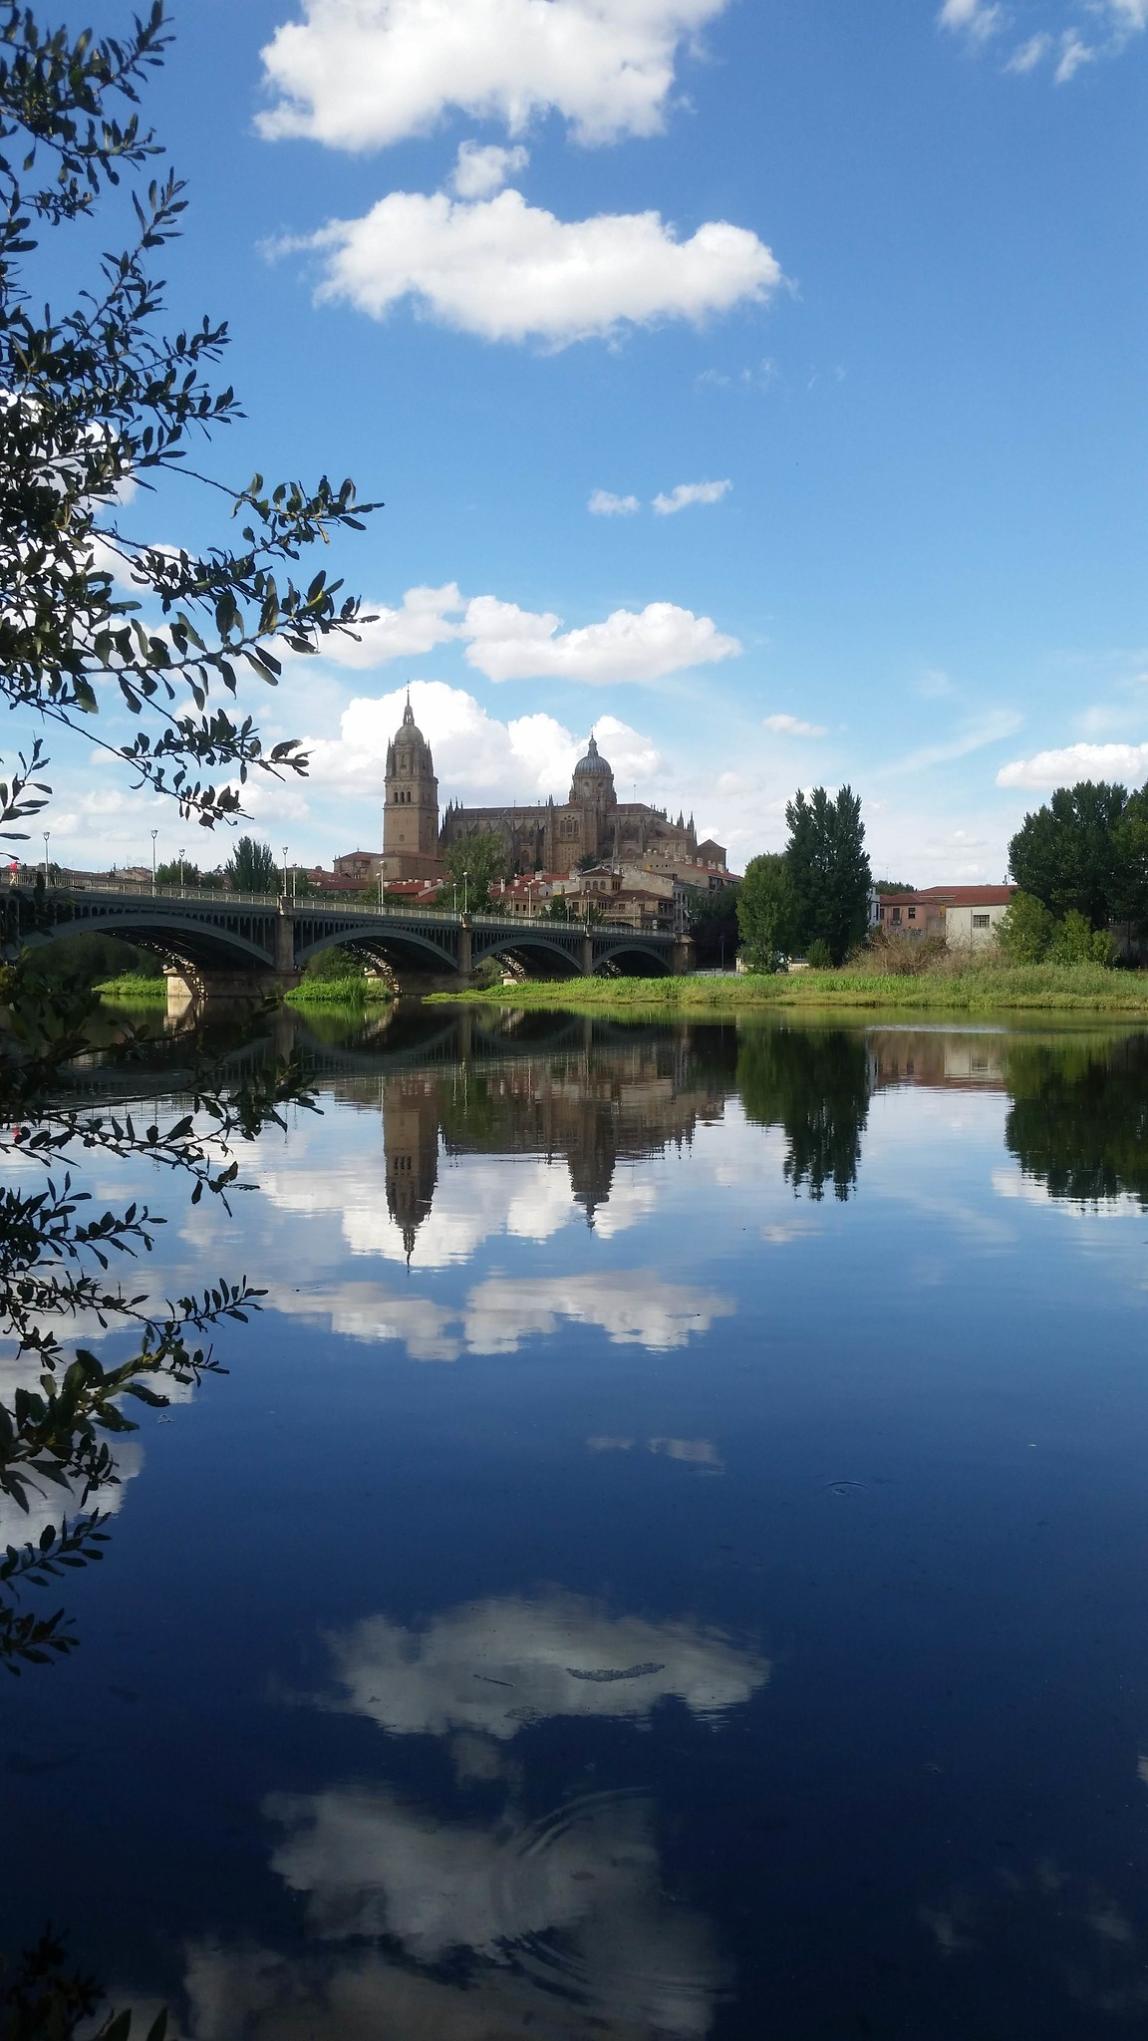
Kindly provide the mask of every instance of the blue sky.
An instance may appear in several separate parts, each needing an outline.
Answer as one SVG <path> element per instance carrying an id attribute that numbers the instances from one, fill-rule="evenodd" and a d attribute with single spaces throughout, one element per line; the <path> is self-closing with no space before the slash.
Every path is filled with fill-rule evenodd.
<path id="1" fill-rule="evenodd" d="M 592 726 L 624 792 L 686 810 L 729 846 L 732 864 L 784 843 L 784 803 L 798 785 L 849 781 L 861 792 L 876 869 L 917 883 L 1000 878 L 1018 819 L 1064 777 L 1148 778 L 1148 618 L 1145 614 L 1145 94 L 1148 0 L 835 0 L 269 0 L 186 0 L 149 109 L 192 191 L 187 233 L 164 260 L 173 315 L 226 314 L 236 337 L 227 365 L 249 415 L 211 449 L 212 470 L 228 478 L 346 472 L 387 506 L 336 560 L 381 620 L 339 659 L 295 663 L 279 696 L 252 691 L 268 731 L 310 739 L 312 779 L 255 793 L 256 827 L 309 862 L 380 841 L 383 753 L 407 683 L 435 753 L 444 800 L 559 798 Z M 144 862 L 155 821 L 162 855 L 200 833 L 135 796 L 80 746 L 59 758 L 52 851 L 73 862 Z M 176 483 L 124 509 L 134 537 L 204 544 L 214 507 Z"/>

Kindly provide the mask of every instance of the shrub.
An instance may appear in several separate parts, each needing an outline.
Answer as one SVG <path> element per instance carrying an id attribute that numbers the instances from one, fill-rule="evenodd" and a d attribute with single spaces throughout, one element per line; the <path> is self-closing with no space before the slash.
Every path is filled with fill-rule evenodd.
<path id="1" fill-rule="evenodd" d="M 1054 930 L 1047 954 L 1050 962 L 1074 964 L 1089 963 L 1110 965 L 1112 961 L 1112 942 L 1107 930 L 1093 930 L 1084 914 L 1076 910 L 1069 910 Z"/>
<path id="2" fill-rule="evenodd" d="M 817 938 L 807 947 L 806 960 L 810 968 L 818 970 L 832 968 L 833 960 L 829 945 L 823 938 Z"/>
<path id="3" fill-rule="evenodd" d="M 999 925 L 997 937 L 1001 951 L 1009 962 L 1021 964 L 1042 962 L 1048 954 L 1056 931 L 1056 919 L 1046 905 L 1029 893 L 1017 891 Z"/>

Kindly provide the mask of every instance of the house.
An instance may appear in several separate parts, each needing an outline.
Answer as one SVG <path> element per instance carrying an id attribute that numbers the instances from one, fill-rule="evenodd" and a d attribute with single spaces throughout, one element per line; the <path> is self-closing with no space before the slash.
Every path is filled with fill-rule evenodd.
<path id="1" fill-rule="evenodd" d="M 976 947 L 992 942 L 1017 888 L 1008 884 L 958 886 L 939 885 L 911 892 L 875 894 L 870 898 L 871 928 L 887 935 L 911 937 L 940 936 L 952 947 Z"/>

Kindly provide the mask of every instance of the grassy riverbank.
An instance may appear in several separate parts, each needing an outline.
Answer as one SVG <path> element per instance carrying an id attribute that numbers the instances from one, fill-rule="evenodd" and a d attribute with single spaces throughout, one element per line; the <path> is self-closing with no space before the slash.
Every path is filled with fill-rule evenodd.
<path id="1" fill-rule="evenodd" d="M 117 1002 L 131 1004 L 165 1004 L 167 999 L 168 981 L 165 977 L 149 976 L 136 973 L 128 973 L 96 984 L 93 989 L 102 998 Z"/>
<path id="2" fill-rule="evenodd" d="M 1018 1011 L 1086 1012 L 1148 1018 L 1148 973 L 1117 972 L 1095 964 L 1015 966 L 975 962 L 961 969 L 950 962 L 925 973 L 888 975 L 848 968 L 759 976 L 690 976 L 667 978 L 583 978 L 525 982 L 514 986 L 431 995 L 435 1001 L 465 1001 L 532 1009 L 564 1009 L 608 1014 L 636 1010 L 673 1014 L 721 1014 L 792 1008 L 986 1013 Z"/>
<path id="3" fill-rule="evenodd" d="M 394 996 L 391 987 L 382 979 L 368 979 L 358 974 L 344 977 L 304 978 L 299 986 L 285 995 L 285 1003 L 294 1006 L 359 1006 L 369 1003 L 385 1003 Z"/>

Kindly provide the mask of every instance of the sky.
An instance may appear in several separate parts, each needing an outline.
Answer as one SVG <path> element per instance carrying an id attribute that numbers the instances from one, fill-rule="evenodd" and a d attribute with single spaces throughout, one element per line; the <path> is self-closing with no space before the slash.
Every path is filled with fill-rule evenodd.
<path id="1" fill-rule="evenodd" d="M 252 684 L 249 702 L 269 737 L 300 736 L 312 757 L 308 780 L 256 786 L 247 805 L 256 831 L 307 864 L 381 843 L 384 758 L 406 689 L 433 748 L 443 803 L 560 800 L 592 729 L 623 797 L 685 811 L 728 848 L 731 867 L 785 844 L 785 804 L 798 786 L 852 784 L 861 794 L 875 874 L 915 884 L 1002 879 L 1010 834 L 1056 784 L 1084 777 L 1148 780 L 1148 582 L 1145 575 L 1148 295 L 1143 257 L 1148 0 L 411 0 L 186 0 L 172 11 L 177 39 L 145 105 L 190 189 L 185 235 L 163 255 L 171 323 L 209 311 L 228 317 L 235 340 L 225 364 L 247 414 L 201 456 L 223 480 L 349 474 L 383 509 L 321 562 L 362 594 L 376 621 L 320 659 L 290 661 L 277 694 Z M 80 741 L 56 748 L 51 856 L 79 865 L 146 863 L 182 848 L 204 865 L 226 854 Z M 202 546 L 229 535 L 216 498 L 182 480 L 136 494 L 120 515 L 134 538 Z M 110 232 L 106 219 L 45 254 L 70 286 Z"/>

